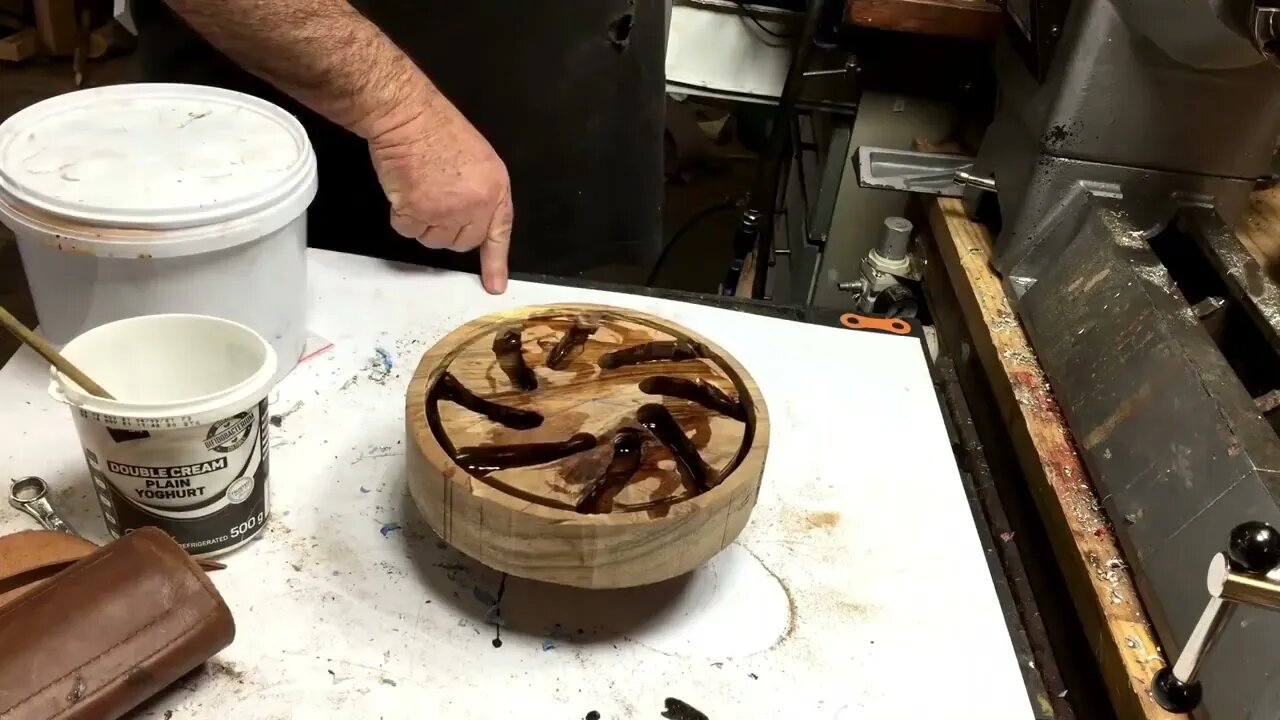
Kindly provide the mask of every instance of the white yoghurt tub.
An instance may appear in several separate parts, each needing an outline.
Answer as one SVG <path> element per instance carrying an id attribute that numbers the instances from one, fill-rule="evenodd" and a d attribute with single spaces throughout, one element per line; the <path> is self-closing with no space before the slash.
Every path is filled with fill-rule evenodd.
<path id="1" fill-rule="evenodd" d="M 59 96 L 26 108 L 0 124 L 0 220 L 15 233 L 43 335 L 58 347 L 94 327 L 123 318 L 168 313 L 211 315 L 244 324 L 268 339 L 280 359 L 277 380 L 294 367 L 306 340 L 306 210 L 317 192 L 316 157 L 300 122 L 278 106 L 244 94 L 209 87 L 175 84 L 131 84 L 83 90 Z"/>
<path id="2" fill-rule="evenodd" d="M 151 315 L 104 324 L 68 342 L 62 354 L 115 398 L 110 400 L 91 395 L 53 368 L 50 395 L 71 407 L 90 477 L 108 530 L 114 538 L 143 527 L 159 527 L 195 557 L 206 557 L 226 553 L 247 543 L 264 528 L 269 516 L 269 430 L 268 397 L 278 365 L 273 347 L 249 327 L 218 318 L 192 315 Z"/>

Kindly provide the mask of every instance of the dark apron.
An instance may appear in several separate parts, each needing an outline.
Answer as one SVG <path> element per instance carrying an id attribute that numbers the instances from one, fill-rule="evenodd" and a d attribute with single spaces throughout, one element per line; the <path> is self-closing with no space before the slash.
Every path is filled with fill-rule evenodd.
<path id="1" fill-rule="evenodd" d="M 516 219 L 511 254 L 512 270 L 610 278 L 620 274 L 608 269 L 646 267 L 656 258 L 661 241 L 663 109 L 666 0 L 482 0 L 426 2 L 419 0 L 364 0 L 353 3 L 397 42 L 491 142 L 511 172 Z M 428 250 L 397 235 L 389 226 L 389 207 L 371 167 L 366 144 L 241 70 L 178 20 L 159 0 L 139 0 L 133 4 L 146 80 L 206 84 L 247 92 L 278 103 L 301 118 L 317 151 L 320 191 L 308 214 L 310 246 L 416 263 L 475 271 L 476 256 Z"/>

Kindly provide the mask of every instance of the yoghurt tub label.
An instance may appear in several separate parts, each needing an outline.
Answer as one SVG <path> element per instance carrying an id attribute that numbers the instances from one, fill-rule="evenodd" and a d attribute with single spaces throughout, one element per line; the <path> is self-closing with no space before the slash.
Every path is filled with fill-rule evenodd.
<path id="1" fill-rule="evenodd" d="M 166 419 L 145 423 L 130 419 L 127 429 L 104 423 L 102 415 L 77 409 L 76 418 L 90 474 L 108 529 L 114 538 L 149 525 L 164 530 L 192 555 L 203 556 L 225 552 L 245 543 L 264 528 L 269 512 L 268 476 L 269 467 L 267 399 L 255 407 L 209 424 L 188 424 L 179 419 Z"/>

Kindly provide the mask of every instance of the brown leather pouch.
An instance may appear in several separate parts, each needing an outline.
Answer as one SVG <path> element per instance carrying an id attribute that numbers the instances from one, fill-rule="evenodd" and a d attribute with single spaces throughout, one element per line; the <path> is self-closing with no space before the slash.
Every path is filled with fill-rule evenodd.
<path id="1" fill-rule="evenodd" d="M 166 533 L 144 528 L 95 551 L 50 577 L 41 576 L 76 552 L 65 546 L 28 555 L 32 568 L 23 569 L 20 563 L 0 564 L 0 595 L 10 599 L 0 607 L 0 720 L 100 720 L 118 718 L 204 662 L 232 641 L 235 627 L 229 610 L 203 571 Z M 36 585 L 2 591 L 7 576 L 11 586 L 26 576 Z M 5 560 L 5 544 L 13 537 L 0 538 L 0 561 Z"/>

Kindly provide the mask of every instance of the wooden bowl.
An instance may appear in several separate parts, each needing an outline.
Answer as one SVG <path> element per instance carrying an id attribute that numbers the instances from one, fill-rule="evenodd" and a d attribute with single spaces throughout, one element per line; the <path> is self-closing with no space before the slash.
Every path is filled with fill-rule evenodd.
<path id="1" fill-rule="evenodd" d="M 766 406 L 754 381 L 732 357 L 703 337 L 657 317 L 630 310 L 598 305 L 529 306 L 480 318 L 458 328 L 428 351 L 414 374 L 407 395 L 408 472 L 411 494 L 428 523 L 444 540 L 483 564 L 517 576 L 585 588 L 629 587 L 657 582 L 689 572 L 731 543 L 746 524 L 756 500 L 767 449 L 769 429 Z"/>

